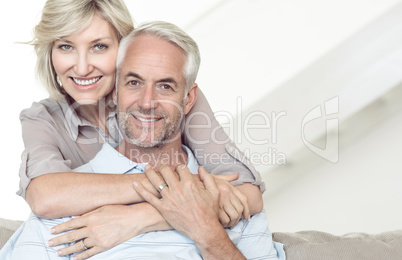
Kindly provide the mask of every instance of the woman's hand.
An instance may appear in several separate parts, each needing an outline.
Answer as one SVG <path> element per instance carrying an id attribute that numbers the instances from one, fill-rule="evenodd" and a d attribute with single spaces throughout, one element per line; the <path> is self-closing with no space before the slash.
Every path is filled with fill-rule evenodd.
<path id="1" fill-rule="evenodd" d="M 226 180 L 222 180 L 218 178 L 215 178 L 215 182 L 220 192 L 219 207 L 219 219 L 223 227 L 227 227 L 230 228 L 236 225 L 242 217 L 248 221 L 250 217 L 250 212 L 248 203 L 247 198 L 244 194 Z"/>
<path id="2" fill-rule="evenodd" d="M 238 189 L 229 182 L 239 179 L 237 174 L 223 175 L 212 175 L 218 188 L 220 192 L 219 203 L 219 219 L 223 227 L 230 228 L 236 225 L 242 217 L 247 220 L 249 220 L 251 212 L 248 203 L 247 197 Z M 203 188 L 203 184 L 199 177 L 199 174 L 195 174 L 194 177 L 198 185 L 201 185 Z M 204 167 L 200 167 L 198 171 L 205 171 Z"/>
<path id="3" fill-rule="evenodd" d="M 134 218 L 135 210 L 131 210 L 138 204 L 129 206 L 123 205 L 107 205 L 83 215 L 56 226 L 51 230 L 52 234 L 59 234 L 63 232 L 71 231 L 65 234 L 49 240 L 49 246 L 55 246 L 68 243 L 77 242 L 68 247 L 58 250 L 58 255 L 62 256 L 80 252 L 83 252 L 76 255 L 74 259 L 85 259 L 109 249 L 139 234 L 139 228 L 129 226 L 141 221 L 128 221 Z"/>

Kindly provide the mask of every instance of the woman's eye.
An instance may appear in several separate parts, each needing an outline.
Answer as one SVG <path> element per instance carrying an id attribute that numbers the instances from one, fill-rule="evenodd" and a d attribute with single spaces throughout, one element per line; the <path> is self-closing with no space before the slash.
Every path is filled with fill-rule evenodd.
<path id="1" fill-rule="evenodd" d="M 104 50 L 108 48 L 109 47 L 103 44 L 98 44 L 94 46 L 95 49 L 99 51 Z"/>
<path id="2" fill-rule="evenodd" d="M 60 45 L 59 48 L 59 49 L 64 50 L 71 50 L 72 48 L 72 46 L 63 44 L 64 45 Z"/>

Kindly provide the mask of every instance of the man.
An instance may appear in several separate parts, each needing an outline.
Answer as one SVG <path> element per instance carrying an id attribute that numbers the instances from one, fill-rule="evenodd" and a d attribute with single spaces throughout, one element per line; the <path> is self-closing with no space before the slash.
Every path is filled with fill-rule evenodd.
<path id="1" fill-rule="evenodd" d="M 183 151 L 180 135 L 180 124 L 184 114 L 187 114 L 196 100 L 197 86 L 194 82 L 199 61 L 187 54 L 193 50 L 198 54 L 196 43 L 177 27 L 164 23 L 151 23 L 138 29 L 122 43 L 120 56 L 126 48 L 124 61 L 118 62 L 118 86 L 115 98 L 119 115 L 119 121 L 126 137 L 130 140 L 119 146 L 120 150 L 133 161 L 143 162 L 142 156 L 151 155 L 149 164 L 158 169 L 161 161 L 154 160 L 164 154 L 173 155 L 167 163 L 173 166 L 188 164 L 191 173 L 197 173 L 191 161 L 184 160 L 192 153 Z M 190 227 L 185 234 L 193 239 L 201 251 L 204 258 L 211 257 L 218 259 L 241 259 L 241 254 L 231 241 L 220 224 L 218 218 L 210 217 L 209 228 L 201 226 L 199 222 L 189 221 L 183 221 L 183 223 L 199 227 L 198 232 Z M 175 175 L 170 174 L 166 181 L 174 184 Z M 187 72 L 191 67 L 191 62 L 196 64 L 195 73 Z M 163 189 L 168 189 L 160 180 L 155 183 Z M 181 231 L 182 225 L 174 223 L 173 227 Z M 172 214 L 170 220 L 177 220 L 178 215 Z M 164 169 L 161 174 L 169 174 L 169 169 Z M 186 170 L 182 169 L 180 177 L 185 176 Z M 208 214 L 197 216 L 201 219 Z M 247 250 L 253 251 L 259 246 Z M 141 195 L 146 194 L 142 188 Z M 176 180 L 177 184 L 184 180 Z M 269 245 L 267 240 L 264 246 Z M 139 151 L 133 155 L 133 151 Z"/>
<path id="2" fill-rule="evenodd" d="M 121 220 L 121 212 L 129 212 L 133 218 L 125 217 L 120 226 L 119 232 L 112 231 L 118 235 L 118 239 L 110 238 L 111 234 L 92 236 L 95 231 L 88 228 L 87 223 L 97 212 L 92 212 L 51 229 L 53 234 L 74 229 L 75 230 L 59 237 L 49 236 L 45 230 L 70 219 L 52 220 L 42 220 L 41 230 L 37 229 L 32 232 L 39 232 L 37 244 L 50 238 L 49 245 L 56 247 L 45 248 L 40 252 L 30 251 L 31 256 L 52 259 L 56 255 L 63 256 L 82 251 L 74 255 L 74 259 L 83 259 L 94 256 L 90 259 L 177 259 L 213 259 L 276 258 L 276 251 L 273 244 L 264 212 L 254 215 L 249 222 L 243 219 L 230 230 L 224 230 L 219 222 L 217 211 L 219 191 L 210 175 L 200 170 L 200 178 L 204 181 L 202 185 L 196 178 L 189 178 L 189 172 L 196 174 L 198 170 L 198 165 L 190 150 L 181 144 L 180 133 L 180 125 L 182 118 L 191 108 L 197 98 L 197 86 L 195 80 L 199 64 L 198 49 L 194 41 L 178 28 L 170 24 L 159 22 L 142 25 L 122 41 L 119 51 L 117 88 L 114 94 L 114 100 L 117 105 L 121 127 L 125 135 L 125 140 L 115 149 L 107 143 L 92 161 L 76 170 L 83 172 L 130 173 L 143 172 L 147 165 L 160 170 L 162 176 L 157 175 L 152 169 L 147 168 L 147 176 L 151 179 L 135 183 L 135 190 L 151 203 L 144 202 L 131 205 L 111 205 L 110 207 L 100 208 L 98 212 L 112 209 L 116 214 L 106 214 L 110 219 L 105 219 L 105 225 L 112 221 Z M 181 202 L 187 205 L 187 210 L 198 213 L 193 218 L 177 209 L 164 210 L 164 205 L 157 203 L 155 188 L 159 188 L 163 202 L 172 204 L 176 202 L 173 196 L 179 196 L 180 192 L 186 195 Z M 139 236 L 134 236 L 129 230 L 127 221 L 136 222 L 138 214 L 145 214 L 147 218 L 141 217 Z M 171 171 L 176 167 L 185 165 L 189 168 L 177 168 L 180 178 Z M 21 245 L 33 245 L 32 241 L 17 241 Z M 13 259 L 23 259 L 17 253 Z M 67 242 L 73 242 L 65 246 L 59 246 Z M 170 167 L 159 167 L 167 163 Z M 244 183 L 245 188 L 253 185 Z M 197 53 L 193 57 L 188 53 Z M 197 198 L 190 202 L 190 197 Z M 34 220 L 25 224 L 30 225 Z M 164 181 L 170 185 L 165 186 Z"/>

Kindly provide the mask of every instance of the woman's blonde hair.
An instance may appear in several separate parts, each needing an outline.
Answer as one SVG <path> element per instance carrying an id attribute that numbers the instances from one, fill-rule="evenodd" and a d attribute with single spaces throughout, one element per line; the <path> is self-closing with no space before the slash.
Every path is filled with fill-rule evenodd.
<path id="1" fill-rule="evenodd" d="M 57 76 L 52 63 L 52 49 L 54 41 L 63 37 L 82 31 L 90 25 L 95 14 L 97 14 L 110 23 L 115 29 L 118 35 L 119 40 L 130 33 L 134 28 L 132 18 L 123 0 L 47 0 L 43 8 L 42 13 L 41 20 L 34 30 L 34 39 L 30 42 L 34 47 L 37 57 L 36 69 L 38 78 L 42 81 L 52 98 L 59 100 L 66 95 L 65 91 L 59 85 L 56 78 Z"/>

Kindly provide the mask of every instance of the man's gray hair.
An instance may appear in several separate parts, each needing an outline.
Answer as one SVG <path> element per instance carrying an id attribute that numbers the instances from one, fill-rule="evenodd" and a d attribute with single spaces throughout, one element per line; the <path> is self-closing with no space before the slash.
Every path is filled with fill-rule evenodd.
<path id="1" fill-rule="evenodd" d="M 141 24 L 128 35 L 121 40 L 118 53 L 117 61 L 116 88 L 118 83 L 119 73 L 127 51 L 127 48 L 134 38 L 143 35 L 148 35 L 158 37 L 176 45 L 183 50 L 187 58 L 183 73 L 186 81 L 186 92 L 191 85 L 195 82 L 200 64 L 200 55 L 198 46 L 194 40 L 179 27 L 170 23 L 162 21 L 154 21 Z"/>

